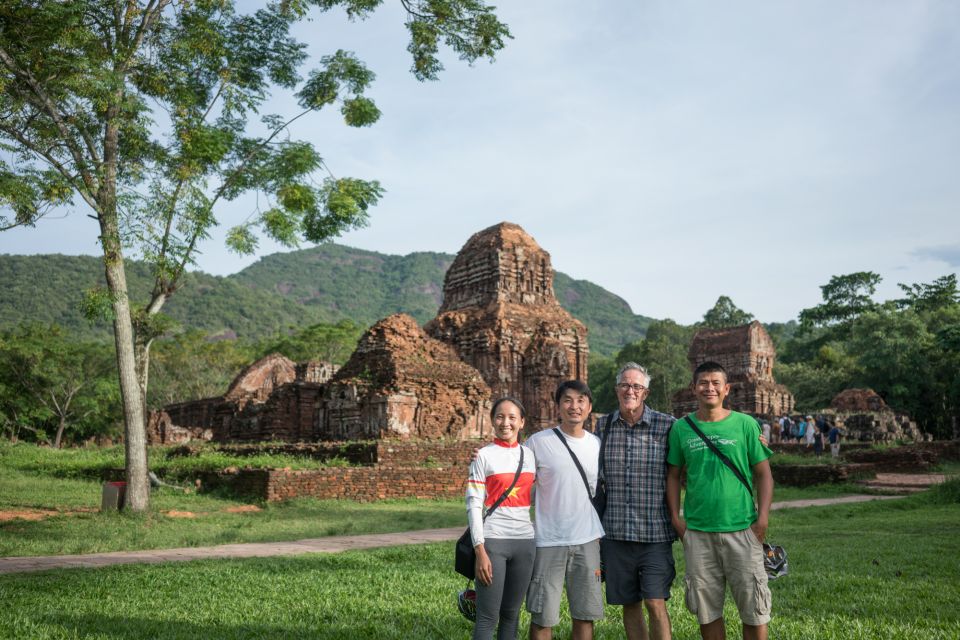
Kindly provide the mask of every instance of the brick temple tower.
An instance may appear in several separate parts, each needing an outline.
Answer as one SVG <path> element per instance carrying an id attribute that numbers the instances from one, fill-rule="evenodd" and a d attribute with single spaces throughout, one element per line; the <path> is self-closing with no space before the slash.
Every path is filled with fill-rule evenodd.
<path id="1" fill-rule="evenodd" d="M 724 403 L 727 408 L 759 416 L 777 416 L 792 412 L 794 405 L 794 398 L 787 388 L 774 380 L 773 370 L 776 354 L 772 339 L 761 323 L 754 321 L 745 325 L 720 329 L 700 329 L 693 338 L 688 353 L 691 371 L 704 362 L 716 361 L 726 369 L 732 390 Z M 685 388 L 673 396 L 673 413 L 679 417 L 697 409 L 697 401 L 691 389 Z"/>
<path id="2" fill-rule="evenodd" d="M 461 358 L 479 371 L 491 389 L 493 396 L 512 395 L 521 399 L 527 410 L 527 431 L 534 432 L 556 423 L 554 392 L 560 381 L 573 378 L 587 379 L 588 344 L 586 327 L 560 306 L 553 291 L 553 271 L 549 255 L 518 225 L 504 222 L 474 234 L 460 250 L 445 277 L 442 304 L 437 317 L 424 327 L 428 334 L 453 346 Z"/>

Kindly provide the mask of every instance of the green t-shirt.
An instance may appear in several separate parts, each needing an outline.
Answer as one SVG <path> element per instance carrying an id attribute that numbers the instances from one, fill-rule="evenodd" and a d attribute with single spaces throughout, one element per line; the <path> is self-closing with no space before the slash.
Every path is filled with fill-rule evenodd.
<path id="1" fill-rule="evenodd" d="M 687 488 L 683 508 L 687 526 L 694 530 L 710 532 L 740 531 L 750 526 L 757 518 L 752 496 L 752 466 L 767 459 L 773 452 L 759 441 L 759 427 L 755 418 L 735 411 L 719 422 L 700 422 L 692 412 L 689 416 L 706 436 L 718 447 L 745 476 L 751 486 L 750 494 L 737 477 L 703 441 L 684 419 L 677 419 L 669 433 L 669 446 L 667 461 L 670 465 L 687 467 Z"/>

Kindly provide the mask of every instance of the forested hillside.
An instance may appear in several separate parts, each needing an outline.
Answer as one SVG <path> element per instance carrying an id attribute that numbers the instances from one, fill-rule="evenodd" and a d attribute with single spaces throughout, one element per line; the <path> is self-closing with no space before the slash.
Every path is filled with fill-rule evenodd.
<path id="1" fill-rule="evenodd" d="M 163 310 L 186 329 L 197 329 L 212 335 L 264 338 L 320 322 L 332 323 L 348 319 L 364 327 L 389 314 L 402 311 L 424 323 L 435 315 L 442 297 L 443 277 L 454 256 L 446 254 L 422 252 L 399 256 L 360 250 L 330 243 L 304 250 L 269 255 L 238 273 L 223 278 L 193 271 Z M 103 283 L 103 269 L 96 257 L 52 255 L 23 256 L 1 255 L 0 264 L 0 328 L 14 327 L 25 320 L 57 324 L 82 336 L 108 339 L 111 327 L 106 321 L 88 322 L 81 312 L 83 292 Z M 610 356 L 626 343 L 642 338 L 651 319 L 633 314 L 626 301 L 592 283 L 556 273 L 555 290 L 562 305 L 588 326 L 592 352 Z M 130 290 L 134 300 L 146 298 L 151 280 L 145 265 L 133 262 L 127 267 Z"/>

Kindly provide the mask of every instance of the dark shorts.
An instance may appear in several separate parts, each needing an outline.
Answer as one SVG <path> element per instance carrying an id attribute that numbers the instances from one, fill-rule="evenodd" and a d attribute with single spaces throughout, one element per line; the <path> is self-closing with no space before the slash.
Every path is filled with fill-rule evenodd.
<path id="1" fill-rule="evenodd" d="M 671 542 L 655 543 L 643 543 L 602 538 L 601 547 L 606 579 L 606 599 L 608 604 L 615 605 L 633 604 L 646 599 L 669 599 L 671 586 L 676 574 Z"/>

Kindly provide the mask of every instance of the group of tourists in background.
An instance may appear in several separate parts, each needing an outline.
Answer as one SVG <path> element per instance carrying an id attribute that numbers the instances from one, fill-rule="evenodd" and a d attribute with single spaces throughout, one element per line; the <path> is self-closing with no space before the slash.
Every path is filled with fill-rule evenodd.
<path id="1" fill-rule="evenodd" d="M 696 368 L 692 381 L 699 409 L 679 420 L 646 406 L 651 375 L 637 363 L 626 363 L 616 375 L 617 410 L 599 419 L 594 434 L 586 429 L 593 408 L 590 388 L 580 380 L 564 381 L 555 393 L 560 425 L 538 432 L 519 444 L 526 414 L 521 401 L 506 396 L 493 403 L 494 442 L 479 450 L 470 467 L 466 496 L 469 527 L 476 554 L 476 604 L 473 640 L 515 640 L 524 598 L 531 617 L 529 637 L 534 640 L 550 639 L 560 619 L 561 595 L 566 587 L 574 640 L 592 640 L 595 621 L 604 617 L 603 579 L 607 604 L 623 606 L 623 623 L 628 640 L 672 638 L 671 624 L 666 605 L 675 576 L 672 543 L 680 538 L 686 559 L 685 605 L 696 617 L 704 640 L 725 638 L 723 607 L 727 585 L 739 610 L 745 639 L 766 639 L 771 606 L 763 549 L 774 485 L 768 459 L 771 454 L 753 417 L 722 407 L 730 387 L 723 367 L 711 361 Z M 686 493 L 681 516 L 681 477 L 686 470 Z M 499 506 L 485 519 L 485 511 L 499 501 Z M 535 526 L 530 519 L 530 505 L 534 504 Z M 605 507 L 596 498 L 606 495 Z"/>
<path id="2" fill-rule="evenodd" d="M 831 456 L 835 458 L 839 456 L 842 434 L 838 426 L 823 415 L 819 415 L 815 418 L 811 415 L 791 417 L 784 414 L 771 425 L 765 421 L 762 426 L 763 434 L 768 441 L 773 443 L 790 442 L 803 443 L 808 448 L 812 447 L 817 457 L 823 453 L 825 442 L 830 444 Z"/>

